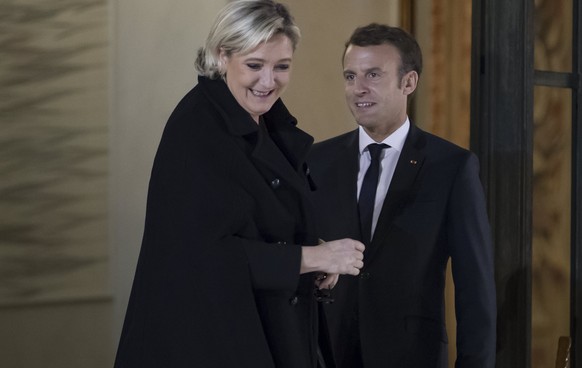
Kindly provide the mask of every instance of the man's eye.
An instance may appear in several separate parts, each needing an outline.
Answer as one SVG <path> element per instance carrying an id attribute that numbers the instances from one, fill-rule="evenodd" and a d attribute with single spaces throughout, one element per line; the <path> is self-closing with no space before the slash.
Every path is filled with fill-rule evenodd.
<path id="1" fill-rule="evenodd" d="M 368 77 L 371 78 L 376 78 L 380 75 L 378 73 L 372 72 L 368 74 Z"/>
<path id="2" fill-rule="evenodd" d="M 248 63 L 247 66 L 248 67 L 253 70 L 260 70 L 262 66 L 261 64 L 255 63 Z"/>
<path id="3" fill-rule="evenodd" d="M 344 75 L 345 80 L 347 81 L 351 81 L 355 79 L 354 75 L 348 74 L 349 75 Z"/>

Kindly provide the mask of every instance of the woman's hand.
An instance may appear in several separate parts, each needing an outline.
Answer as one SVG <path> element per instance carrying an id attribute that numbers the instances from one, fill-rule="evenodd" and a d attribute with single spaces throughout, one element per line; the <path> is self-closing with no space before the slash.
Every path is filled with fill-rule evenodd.
<path id="1" fill-rule="evenodd" d="M 328 242 L 324 242 L 316 246 L 302 246 L 301 274 L 311 272 L 321 272 L 329 275 L 338 274 L 358 275 L 363 265 L 363 252 L 365 247 L 361 242 L 348 238 Z"/>

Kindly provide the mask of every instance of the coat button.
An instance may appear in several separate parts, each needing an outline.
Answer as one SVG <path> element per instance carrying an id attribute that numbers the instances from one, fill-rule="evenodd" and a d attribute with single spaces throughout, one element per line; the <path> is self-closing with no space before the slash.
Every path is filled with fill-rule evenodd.
<path id="1" fill-rule="evenodd" d="M 287 242 L 285 241 L 278 241 L 277 244 L 280 245 L 287 245 Z"/>
<path id="2" fill-rule="evenodd" d="M 280 179 L 276 178 L 272 180 L 270 184 L 272 189 L 277 189 L 280 185 L 281 184 Z"/>
<path id="3" fill-rule="evenodd" d="M 362 280 L 366 280 L 370 279 L 371 276 L 370 273 L 366 272 L 362 272 L 361 274 L 360 272 L 360 279 Z"/>
<path id="4" fill-rule="evenodd" d="M 298 302 L 298 297 L 296 296 L 293 297 L 289 299 L 289 304 L 293 306 L 295 306 Z"/>

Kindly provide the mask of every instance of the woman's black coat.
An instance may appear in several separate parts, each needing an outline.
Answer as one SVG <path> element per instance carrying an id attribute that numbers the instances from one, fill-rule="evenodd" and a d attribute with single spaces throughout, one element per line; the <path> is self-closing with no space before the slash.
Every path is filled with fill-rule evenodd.
<path id="1" fill-rule="evenodd" d="M 313 141 L 312 137 L 295 127 L 296 122 L 279 99 L 258 126 L 236 101 L 223 81 L 199 77 L 199 84 L 183 98 L 168 121 L 155 158 L 149 189 L 144 237 L 115 365 L 116 368 L 245 367 L 308 368 L 316 365 L 317 306 L 313 296 L 313 274 L 300 276 L 301 245 L 316 244 L 312 214 L 307 198 L 309 189 L 304 158 Z"/>

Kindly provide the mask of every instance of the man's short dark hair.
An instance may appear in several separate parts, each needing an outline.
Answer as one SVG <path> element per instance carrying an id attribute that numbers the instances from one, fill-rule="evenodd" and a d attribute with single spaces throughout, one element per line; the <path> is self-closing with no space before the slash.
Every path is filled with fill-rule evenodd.
<path id="1" fill-rule="evenodd" d="M 399 52 L 402 62 L 399 71 L 400 77 L 413 70 L 420 76 L 422 69 L 422 54 L 419 46 L 415 38 L 403 29 L 382 24 L 372 23 L 371 24 L 357 28 L 345 44 L 344 52 L 342 56 L 342 63 L 345 56 L 346 51 L 349 46 L 353 45 L 362 47 L 389 44 L 397 48 Z"/>

